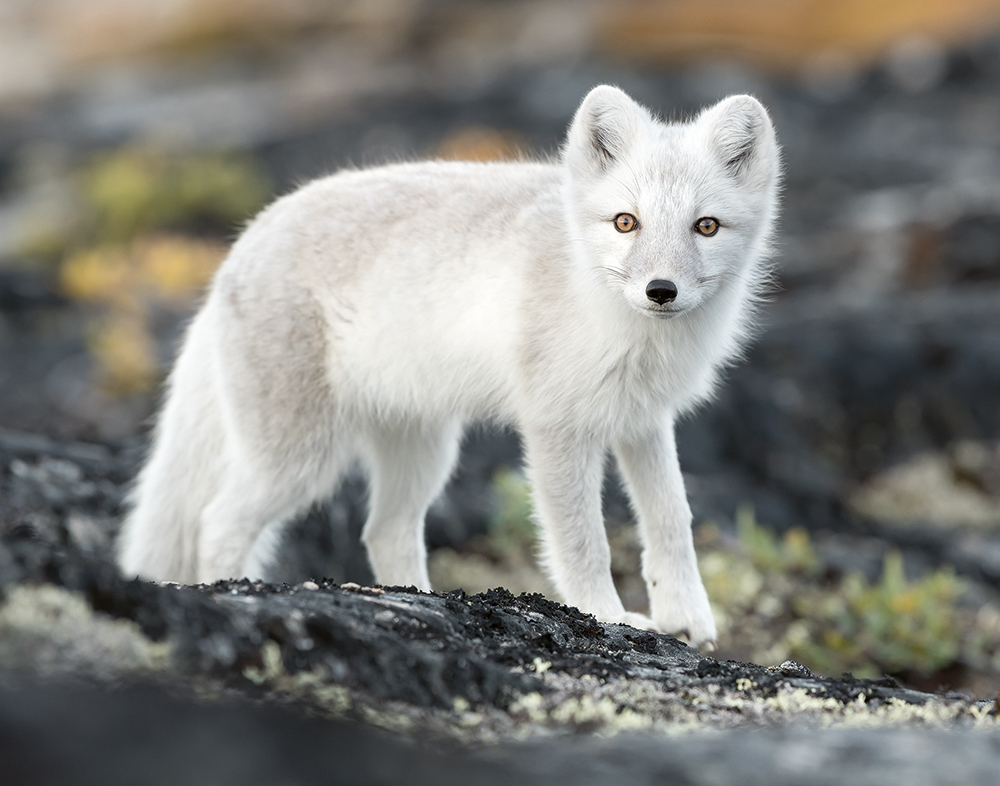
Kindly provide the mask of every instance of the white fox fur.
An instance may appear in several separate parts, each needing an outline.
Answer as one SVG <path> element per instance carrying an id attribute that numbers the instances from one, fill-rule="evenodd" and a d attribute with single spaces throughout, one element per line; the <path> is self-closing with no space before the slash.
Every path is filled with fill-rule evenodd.
<path id="1" fill-rule="evenodd" d="M 674 443 L 674 419 L 711 395 L 719 369 L 739 352 L 760 283 L 778 203 L 779 153 L 770 119 L 762 106 L 748 95 L 728 98 L 686 123 L 663 124 L 615 87 L 600 86 L 588 95 L 575 115 L 559 162 L 540 163 L 410 163 L 342 173 L 314 181 L 266 208 L 237 240 L 188 332 L 172 375 L 148 462 L 139 477 L 119 545 L 124 574 L 189 583 L 264 573 L 283 522 L 334 490 L 343 471 L 359 456 L 371 471 L 370 513 L 363 535 L 377 582 L 430 588 L 423 535 L 425 512 L 452 473 L 464 424 L 477 419 L 515 425 L 522 436 L 547 569 L 564 600 L 602 619 L 687 635 L 696 643 L 714 640 L 716 629 L 692 548 L 691 517 Z M 651 617 L 626 612 L 614 588 L 601 510 L 602 473 L 607 449 L 613 449 L 638 515 Z M 673 281 L 677 298 L 660 305 L 645 294 L 650 280 Z M 718 220 L 718 232 L 707 238 L 695 226 L 704 216 Z M 632 231 L 620 232 L 614 220 L 624 212 L 638 219 Z"/>

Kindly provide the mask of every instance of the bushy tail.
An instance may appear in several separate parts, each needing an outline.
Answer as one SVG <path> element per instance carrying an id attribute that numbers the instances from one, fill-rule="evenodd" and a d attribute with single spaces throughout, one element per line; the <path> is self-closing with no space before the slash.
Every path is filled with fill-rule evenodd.
<path id="1" fill-rule="evenodd" d="M 198 546 L 201 512 L 216 493 L 219 483 L 224 437 L 220 406 L 211 361 L 208 310 L 203 310 L 190 325 L 181 353 L 169 380 L 167 397 L 155 430 L 151 453 L 130 496 L 130 506 L 118 542 L 118 564 L 124 575 L 160 581 L 196 583 L 198 570 Z"/>

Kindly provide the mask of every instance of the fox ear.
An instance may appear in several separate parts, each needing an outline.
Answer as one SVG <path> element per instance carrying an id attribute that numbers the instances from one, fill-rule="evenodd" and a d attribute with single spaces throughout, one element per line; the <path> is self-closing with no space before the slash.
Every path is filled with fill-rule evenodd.
<path id="1" fill-rule="evenodd" d="M 763 185 L 777 173 L 778 161 L 778 151 L 773 126 L 767 111 L 758 100 L 748 95 L 736 95 L 727 98 L 702 112 L 696 122 L 705 128 L 715 154 L 730 174 L 738 180 Z"/>
<path id="2" fill-rule="evenodd" d="M 592 89 L 584 99 L 576 113 L 570 127 L 564 152 L 564 158 L 573 168 L 585 172 L 603 172 L 629 151 L 637 138 L 652 121 L 650 114 L 619 88 L 603 85 Z"/>

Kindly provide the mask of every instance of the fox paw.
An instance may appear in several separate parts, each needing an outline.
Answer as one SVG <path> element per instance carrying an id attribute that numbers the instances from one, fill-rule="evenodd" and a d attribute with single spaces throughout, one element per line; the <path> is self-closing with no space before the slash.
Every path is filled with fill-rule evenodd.
<path id="1" fill-rule="evenodd" d="M 666 628 L 650 617 L 639 613 L 626 612 L 616 618 L 604 620 L 605 622 L 628 625 L 636 629 L 659 633 L 664 633 L 706 653 L 716 650 L 714 622 L 711 629 L 711 638 L 700 639 L 697 642 L 693 641 L 688 629 Z"/>
<path id="2" fill-rule="evenodd" d="M 676 609 L 670 614 L 659 614 L 653 615 L 659 630 L 683 641 L 691 646 L 707 652 L 715 650 L 715 642 L 717 635 L 714 619 L 710 608 L 706 602 L 702 609 Z"/>
<path id="3" fill-rule="evenodd" d="M 698 650 L 704 653 L 710 653 L 715 651 L 717 645 L 713 634 L 712 638 L 700 640 L 694 640 L 687 629 L 673 630 L 667 634 L 689 646 Z"/>
<path id="4" fill-rule="evenodd" d="M 602 621 L 607 623 L 627 625 L 640 630 L 645 630 L 653 632 L 661 632 L 655 621 L 652 618 L 642 614 L 631 612 L 625 612 L 612 618 L 603 619 Z"/>

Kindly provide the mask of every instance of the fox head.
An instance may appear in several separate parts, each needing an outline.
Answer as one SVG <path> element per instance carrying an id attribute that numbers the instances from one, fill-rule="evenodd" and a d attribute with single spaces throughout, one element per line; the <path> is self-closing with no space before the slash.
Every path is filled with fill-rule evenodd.
<path id="1" fill-rule="evenodd" d="M 579 259 L 605 285 L 621 293 L 629 306 L 647 317 L 667 319 L 699 307 L 724 285 L 736 283 L 753 291 L 764 277 L 760 267 L 776 216 L 780 175 L 780 155 L 771 121 L 764 107 L 754 98 L 743 94 L 726 98 L 685 123 L 663 124 L 616 87 L 598 86 L 587 95 L 573 119 L 563 151 L 563 165 L 568 169 L 566 197 L 572 244 Z"/>

